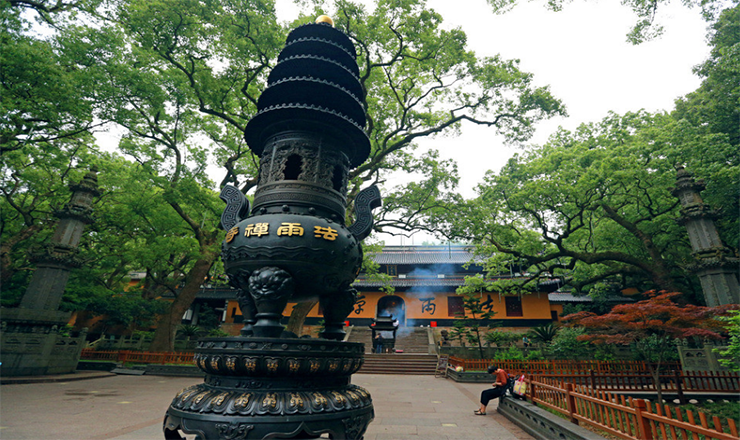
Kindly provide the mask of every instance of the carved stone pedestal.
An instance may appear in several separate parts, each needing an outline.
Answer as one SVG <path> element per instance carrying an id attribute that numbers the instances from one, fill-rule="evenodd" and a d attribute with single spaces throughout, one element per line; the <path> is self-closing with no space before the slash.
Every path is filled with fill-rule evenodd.
<path id="1" fill-rule="evenodd" d="M 164 424 L 165 439 L 182 439 L 178 431 L 196 435 L 196 439 L 218 439 L 317 438 L 325 433 L 334 439 L 361 439 L 374 416 L 371 396 L 366 390 L 350 383 L 351 375 L 359 370 L 364 360 L 364 344 L 305 338 L 208 338 L 199 342 L 194 362 L 207 373 L 204 383 L 189 387 L 178 393 L 168 409 Z"/>
<path id="2" fill-rule="evenodd" d="M 61 374 L 70 374 L 75 372 L 86 338 L 87 328 L 73 336 L 59 333 L 69 319 L 69 313 L 18 308 L 14 309 L 4 309 L 0 311 L 2 322 L 0 326 L 0 376 L 4 377 Z"/>

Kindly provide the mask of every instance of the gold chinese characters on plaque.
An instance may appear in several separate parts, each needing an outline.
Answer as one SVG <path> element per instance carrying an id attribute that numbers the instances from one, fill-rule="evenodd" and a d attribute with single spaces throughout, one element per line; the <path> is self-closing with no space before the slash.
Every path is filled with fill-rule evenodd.
<path id="1" fill-rule="evenodd" d="M 330 227 L 314 226 L 314 237 L 318 238 L 322 238 L 326 240 L 333 241 L 338 237 L 338 231 Z"/>
<path id="2" fill-rule="evenodd" d="M 260 237 L 264 235 L 269 235 L 269 223 L 257 223 L 255 224 L 250 224 L 245 227 L 244 237 L 248 237 L 255 236 Z"/>
<path id="3" fill-rule="evenodd" d="M 304 232 L 304 228 L 302 227 L 301 223 L 289 223 L 283 222 L 277 231 L 277 236 L 303 236 Z"/>
<path id="4" fill-rule="evenodd" d="M 283 222 L 277 229 L 277 235 L 290 237 L 297 236 L 303 236 L 305 231 L 301 223 L 295 223 Z M 270 223 L 257 223 L 255 224 L 249 224 L 245 226 L 243 236 L 246 237 L 257 237 L 268 236 L 270 233 Z M 328 226 L 314 226 L 314 237 L 330 241 L 335 241 L 339 234 L 337 230 Z M 231 243 L 239 233 L 239 227 L 235 226 L 228 231 L 225 238 L 225 243 Z"/>
<path id="5" fill-rule="evenodd" d="M 236 227 L 232 227 L 227 233 L 225 239 L 226 243 L 230 243 L 238 233 L 240 228 Z"/>

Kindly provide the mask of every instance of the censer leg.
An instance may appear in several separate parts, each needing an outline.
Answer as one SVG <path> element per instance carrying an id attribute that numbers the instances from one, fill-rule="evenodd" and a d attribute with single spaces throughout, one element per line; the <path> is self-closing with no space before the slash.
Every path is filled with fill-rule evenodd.
<path id="1" fill-rule="evenodd" d="M 289 273 L 276 267 L 265 267 L 254 272 L 249 279 L 249 290 L 255 304 L 257 312 L 256 317 L 257 321 L 253 327 L 253 335 L 257 337 L 280 337 L 285 327 L 280 324 L 282 313 L 294 291 L 293 279 Z"/>
<path id="2" fill-rule="evenodd" d="M 246 292 L 240 289 L 237 293 L 237 299 L 243 318 L 244 326 L 240 332 L 241 336 L 253 336 L 253 327 L 256 322 L 257 309 L 253 298 L 249 292 Z"/>
<path id="3" fill-rule="evenodd" d="M 321 296 L 319 300 L 322 308 L 325 322 L 325 330 L 319 334 L 322 338 L 336 340 L 343 340 L 346 334 L 344 330 L 344 322 L 346 318 L 352 311 L 356 302 L 357 292 L 354 288 L 348 287 L 348 288 L 330 295 Z"/>

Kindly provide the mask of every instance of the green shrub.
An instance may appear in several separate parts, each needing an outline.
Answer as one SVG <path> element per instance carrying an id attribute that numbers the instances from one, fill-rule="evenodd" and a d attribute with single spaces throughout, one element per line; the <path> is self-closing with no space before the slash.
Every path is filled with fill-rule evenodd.
<path id="1" fill-rule="evenodd" d="M 483 338 L 486 343 L 489 347 L 495 345 L 499 347 L 503 347 L 515 344 L 519 339 L 521 335 L 514 333 L 497 331 L 493 330 L 485 334 Z"/>
<path id="2" fill-rule="evenodd" d="M 509 346 L 508 350 L 504 350 L 498 351 L 494 357 L 494 359 L 499 360 L 525 360 L 525 355 L 521 350 L 514 346 Z"/>
<path id="3" fill-rule="evenodd" d="M 565 327 L 560 330 L 548 347 L 548 352 L 557 359 L 576 360 L 586 358 L 591 354 L 592 350 L 590 344 L 584 341 L 578 341 L 577 337 L 585 333 L 584 328 L 577 328 Z"/>
<path id="4" fill-rule="evenodd" d="M 208 333 L 208 337 L 227 337 L 231 335 L 229 334 L 220 328 L 213 328 L 215 329 L 211 329 Z"/>
<path id="5" fill-rule="evenodd" d="M 528 333 L 528 335 L 533 341 L 537 342 L 550 343 L 556 336 L 560 329 L 558 326 L 553 324 L 554 323 L 550 323 L 545 325 L 532 328 Z"/>

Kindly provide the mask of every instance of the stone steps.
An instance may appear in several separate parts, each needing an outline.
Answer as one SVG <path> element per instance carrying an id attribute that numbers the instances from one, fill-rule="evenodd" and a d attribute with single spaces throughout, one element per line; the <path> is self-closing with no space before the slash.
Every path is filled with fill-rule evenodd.
<path id="1" fill-rule="evenodd" d="M 363 374 L 383 374 L 406 375 L 434 375 L 437 362 L 437 356 L 425 354 L 366 354 L 364 362 L 358 373 Z"/>
<path id="2" fill-rule="evenodd" d="M 370 329 L 366 328 L 359 327 L 353 326 L 350 333 L 349 337 L 347 340 L 348 342 L 359 343 L 363 343 L 365 346 L 365 353 L 371 353 L 372 345 L 372 333 Z"/>
<path id="3" fill-rule="evenodd" d="M 398 330 L 395 348 L 399 350 L 403 350 L 403 354 L 413 353 L 424 354 L 428 354 L 428 334 L 426 328 L 402 328 Z M 357 342 L 365 344 L 365 353 L 368 354 L 372 352 L 372 332 L 369 328 L 359 327 L 353 327 L 347 342 Z"/>
<path id="4" fill-rule="evenodd" d="M 403 350 L 403 353 L 411 353 L 428 354 L 428 336 L 426 328 L 412 328 L 410 333 L 406 333 L 401 330 L 398 335 L 395 346 L 396 349 Z"/>

